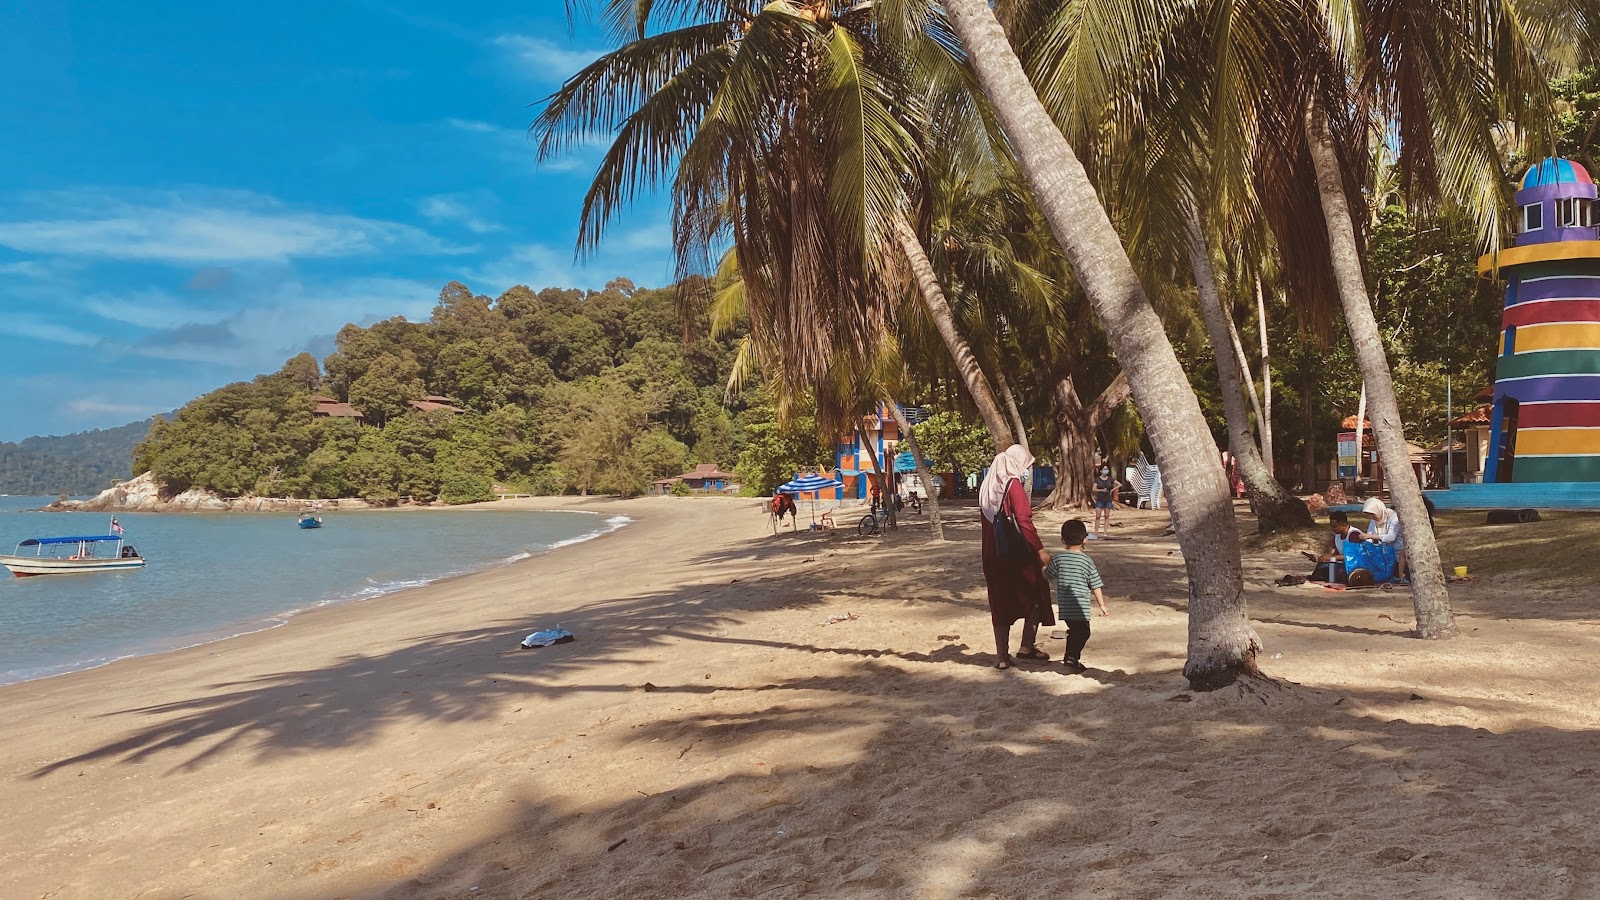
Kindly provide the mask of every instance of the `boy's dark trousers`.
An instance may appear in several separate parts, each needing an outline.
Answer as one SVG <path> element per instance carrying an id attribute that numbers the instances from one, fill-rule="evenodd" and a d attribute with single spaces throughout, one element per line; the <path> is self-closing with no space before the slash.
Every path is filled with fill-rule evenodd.
<path id="1" fill-rule="evenodd" d="M 1065 658 L 1069 660 L 1080 661 L 1080 655 L 1090 637 L 1091 629 L 1089 620 L 1063 619 L 1063 623 L 1067 626 L 1068 634 L 1066 639 Z"/>

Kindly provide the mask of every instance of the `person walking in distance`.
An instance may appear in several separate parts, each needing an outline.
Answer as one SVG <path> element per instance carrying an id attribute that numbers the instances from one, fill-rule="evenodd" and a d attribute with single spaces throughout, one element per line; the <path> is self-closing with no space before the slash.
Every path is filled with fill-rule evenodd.
<path id="1" fill-rule="evenodd" d="M 1111 525 L 1111 518 L 1116 496 L 1121 487 L 1121 482 L 1114 477 L 1110 465 L 1103 463 L 1098 468 L 1093 484 L 1094 531 L 1089 537 L 1100 539 L 1108 538 Z"/>

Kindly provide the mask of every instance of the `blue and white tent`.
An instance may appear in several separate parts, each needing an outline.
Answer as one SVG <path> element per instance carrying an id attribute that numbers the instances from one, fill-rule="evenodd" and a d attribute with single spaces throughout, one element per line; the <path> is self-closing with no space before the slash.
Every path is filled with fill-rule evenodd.
<path id="1" fill-rule="evenodd" d="M 843 484 L 839 480 L 814 474 L 805 474 L 794 479 L 777 488 L 777 492 L 797 494 L 814 492 L 834 488 L 842 488 Z"/>
<path id="2" fill-rule="evenodd" d="M 812 493 L 811 510 L 814 527 L 816 515 L 816 493 L 825 490 L 843 488 L 842 482 L 836 479 L 814 474 L 801 475 L 777 488 L 775 492 L 795 494 Z"/>

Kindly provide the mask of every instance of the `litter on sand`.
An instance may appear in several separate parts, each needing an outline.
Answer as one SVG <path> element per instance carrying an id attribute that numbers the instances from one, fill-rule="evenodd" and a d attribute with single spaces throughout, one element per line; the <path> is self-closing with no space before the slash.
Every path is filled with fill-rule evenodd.
<path id="1" fill-rule="evenodd" d="M 519 645 L 523 648 L 535 648 L 570 642 L 575 639 L 571 632 L 558 624 L 554 628 L 541 630 L 528 635 Z"/>
<path id="2" fill-rule="evenodd" d="M 854 612 L 848 612 L 847 613 L 835 614 L 829 616 L 822 624 L 829 625 L 852 620 L 859 618 Z"/>

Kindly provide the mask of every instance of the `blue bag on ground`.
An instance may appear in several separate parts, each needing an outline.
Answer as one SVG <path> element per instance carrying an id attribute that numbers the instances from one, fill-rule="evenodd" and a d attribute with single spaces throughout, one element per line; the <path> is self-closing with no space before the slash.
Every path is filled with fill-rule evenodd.
<path id="1" fill-rule="evenodd" d="M 523 648 L 535 648 L 570 642 L 575 639 L 573 634 L 558 624 L 552 629 L 540 630 L 528 635 L 519 645 Z"/>
<path id="2" fill-rule="evenodd" d="M 1346 543 L 1344 549 L 1346 574 L 1362 567 L 1372 573 L 1375 584 L 1382 584 L 1389 581 L 1393 576 L 1397 559 L 1393 545 L 1351 541 Z"/>

